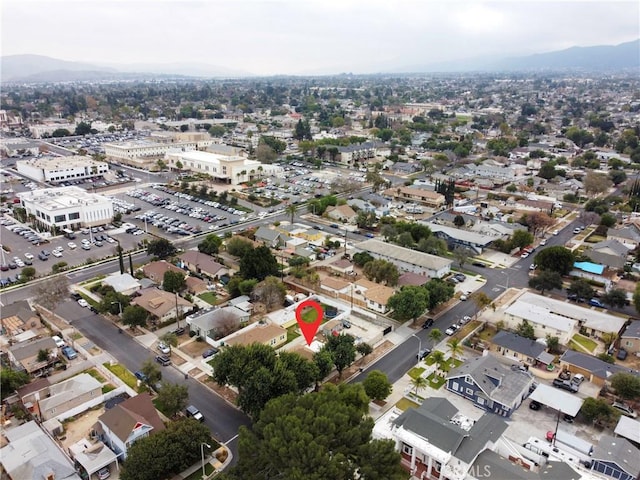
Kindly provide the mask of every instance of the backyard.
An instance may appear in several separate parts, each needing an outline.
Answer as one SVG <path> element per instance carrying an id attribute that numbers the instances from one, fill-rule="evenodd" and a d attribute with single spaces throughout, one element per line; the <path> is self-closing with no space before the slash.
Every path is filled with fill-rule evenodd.
<path id="1" fill-rule="evenodd" d="M 110 362 L 106 362 L 102 365 L 123 381 L 128 386 L 135 390 L 137 387 L 137 380 L 135 376 L 123 366 L 119 364 L 111 364 Z"/>
<path id="2" fill-rule="evenodd" d="M 216 305 L 217 301 L 216 293 L 212 292 L 206 292 L 199 295 L 198 296 L 200 299 L 210 304 L 211 305 Z"/>
<path id="3" fill-rule="evenodd" d="M 580 334 L 575 334 L 571 341 L 578 344 L 582 347 L 589 352 L 593 352 L 597 347 L 597 343 L 594 341 Z M 580 348 L 575 349 L 580 351 Z"/>

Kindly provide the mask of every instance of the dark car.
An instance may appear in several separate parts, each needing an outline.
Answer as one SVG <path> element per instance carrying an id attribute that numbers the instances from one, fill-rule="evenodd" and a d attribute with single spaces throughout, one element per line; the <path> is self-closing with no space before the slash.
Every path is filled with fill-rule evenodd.
<path id="1" fill-rule="evenodd" d="M 9 269 L 17 269 L 17 264 L 14 262 L 10 262 L 8 265 Z"/>
<path id="2" fill-rule="evenodd" d="M 195 406 L 191 405 L 186 408 L 186 412 L 185 412 L 188 417 L 191 417 L 201 422 L 205 421 L 204 420 L 204 417 L 200 411 Z"/>
<path id="3" fill-rule="evenodd" d="M 627 351 L 624 349 L 620 349 L 617 354 L 616 357 L 618 360 L 625 360 L 627 357 Z"/>
<path id="4" fill-rule="evenodd" d="M 466 280 L 466 276 L 465 275 L 461 273 L 458 273 L 454 275 L 454 277 L 458 282 L 462 282 Z"/>
<path id="5" fill-rule="evenodd" d="M 218 353 L 219 351 L 216 347 L 205 350 L 202 354 L 202 358 L 206 358 L 210 357 Z"/>
<path id="6" fill-rule="evenodd" d="M 89 310 L 94 313 L 98 314 L 99 313 L 98 309 L 94 306 L 90 304 L 89 306 Z"/>
<path id="7" fill-rule="evenodd" d="M 170 358 L 166 355 L 162 354 L 164 355 L 157 355 L 155 358 L 156 362 L 157 362 L 163 366 L 167 366 L 171 364 Z"/>
<path id="8" fill-rule="evenodd" d="M 428 356 L 431 352 L 431 350 L 427 348 L 422 348 L 417 355 L 417 359 L 420 360 L 422 360 Z"/>
<path id="9" fill-rule="evenodd" d="M 43 254 L 44 253 L 40 253 L 39 252 L 38 257 L 41 261 L 46 261 L 50 258 L 48 256 Z"/>
<path id="10" fill-rule="evenodd" d="M 529 405 L 529 408 L 536 411 L 541 409 L 541 404 L 538 402 L 533 400 L 532 399 Z"/>
<path id="11" fill-rule="evenodd" d="M 578 386 L 571 382 L 567 380 L 564 380 L 557 378 L 553 380 L 553 385 L 554 387 L 563 389 L 569 391 L 569 392 L 574 393 L 578 392 L 579 388 Z"/>
<path id="12" fill-rule="evenodd" d="M 472 265 L 478 267 L 482 268 L 486 268 L 486 264 L 485 264 L 481 262 L 473 262 Z"/>
<path id="13" fill-rule="evenodd" d="M 135 377 L 141 381 L 145 382 L 148 378 L 146 374 L 145 374 L 141 371 L 136 371 L 134 374 Z"/>
<path id="14" fill-rule="evenodd" d="M 76 301 L 82 298 L 82 297 L 79 293 L 75 292 L 71 292 L 70 295 L 71 298 Z"/>
<path id="15" fill-rule="evenodd" d="M 425 329 L 426 329 L 430 327 L 434 324 L 434 320 L 431 318 L 429 318 L 423 323 L 422 328 Z"/>
<path id="16" fill-rule="evenodd" d="M 175 330 L 174 331 L 173 333 L 178 336 L 183 334 L 185 332 L 185 328 L 184 327 L 180 327 Z"/>

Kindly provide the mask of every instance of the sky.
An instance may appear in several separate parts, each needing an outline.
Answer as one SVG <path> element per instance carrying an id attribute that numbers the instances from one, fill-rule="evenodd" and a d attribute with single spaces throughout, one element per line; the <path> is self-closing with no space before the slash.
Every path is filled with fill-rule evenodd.
<path id="1" fill-rule="evenodd" d="M 65 60 L 102 64 L 204 63 L 235 71 L 261 75 L 296 74 L 369 73 L 399 71 L 411 66 L 423 66 L 447 61 L 489 57 L 500 58 L 559 50 L 573 46 L 614 45 L 640 38 L 640 4 L 637 0 L 597 1 L 506 0 L 490 2 L 474 0 L 199 0 L 3 0 L 0 4 L 1 55 L 38 54 Z"/>

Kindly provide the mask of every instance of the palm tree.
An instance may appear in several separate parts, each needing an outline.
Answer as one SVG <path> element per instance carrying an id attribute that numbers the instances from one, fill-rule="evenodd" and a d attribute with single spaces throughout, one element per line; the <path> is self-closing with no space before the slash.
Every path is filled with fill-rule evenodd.
<path id="1" fill-rule="evenodd" d="M 459 354 L 460 355 L 462 353 L 463 349 L 462 345 L 459 340 L 454 338 L 448 342 L 448 347 L 451 354 L 451 358 L 455 360 Z"/>
<path id="2" fill-rule="evenodd" d="M 444 353 L 438 350 L 432 352 L 430 356 L 436 364 L 439 370 L 442 366 L 445 362 L 445 357 Z"/>
<path id="3" fill-rule="evenodd" d="M 428 337 L 429 339 L 433 341 L 434 345 L 438 343 L 442 338 L 443 335 L 440 329 L 436 328 L 434 328 L 429 332 Z"/>
<path id="4" fill-rule="evenodd" d="M 606 332 L 601 335 L 602 342 L 603 341 L 604 342 L 607 350 L 608 350 L 611 345 L 616 341 L 618 336 L 617 333 L 613 332 Z"/>
<path id="5" fill-rule="evenodd" d="M 291 216 L 291 224 L 293 224 L 294 220 L 295 213 L 297 212 L 297 205 L 291 203 L 285 208 L 285 212 Z"/>
<path id="6" fill-rule="evenodd" d="M 411 379 L 411 384 L 415 391 L 416 396 L 417 396 L 419 391 L 422 390 L 427 387 L 428 384 L 427 379 L 421 376 L 417 376 L 417 377 Z"/>

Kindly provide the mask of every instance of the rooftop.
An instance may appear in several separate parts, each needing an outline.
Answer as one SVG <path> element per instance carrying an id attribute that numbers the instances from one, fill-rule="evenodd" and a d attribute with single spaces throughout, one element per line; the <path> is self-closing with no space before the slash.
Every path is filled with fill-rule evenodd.
<path id="1" fill-rule="evenodd" d="M 391 244 L 375 239 L 370 239 L 365 241 L 355 244 L 355 248 L 359 250 L 366 251 L 397 260 L 413 265 L 419 266 L 431 270 L 439 270 L 448 267 L 453 263 L 451 260 Z"/>
<path id="2" fill-rule="evenodd" d="M 91 205 L 99 203 L 113 203 L 110 199 L 102 195 L 91 193 L 77 186 L 60 187 L 39 189 L 28 192 L 20 192 L 16 194 L 23 201 L 38 203 L 41 208 L 48 210 L 64 209 L 80 205 Z"/>

